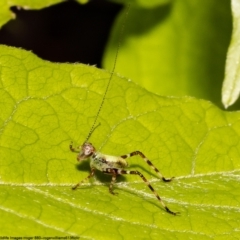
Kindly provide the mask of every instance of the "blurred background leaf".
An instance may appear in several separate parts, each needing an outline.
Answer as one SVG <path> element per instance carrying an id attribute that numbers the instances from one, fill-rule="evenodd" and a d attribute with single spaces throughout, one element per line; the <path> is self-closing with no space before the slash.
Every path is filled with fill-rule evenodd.
<path id="1" fill-rule="evenodd" d="M 168 1 L 164 4 L 159 0 L 159 4 L 151 8 L 137 4 L 133 4 L 130 9 L 128 20 L 125 29 L 124 38 L 121 45 L 121 51 L 118 58 L 117 69 L 116 71 L 132 79 L 148 90 L 161 95 L 172 96 L 192 96 L 208 100 L 223 108 L 221 101 L 221 90 L 224 77 L 224 68 L 227 51 L 231 35 L 231 15 L 230 2 L 226 0 L 221 1 L 215 0 L 204 1 L 190 0 L 183 1 L 177 0 L 175 1 Z M 119 34 L 122 24 L 122 16 L 120 16 L 112 33 L 112 36 L 105 54 L 104 65 L 107 69 L 111 69 L 113 63 L 114 53 L 119 40 Z M 239 109 L 240 104 L 237 104 L 234 109 Z"/>
<path id="2" fill-rule="evenodd" d="M 232 0 L 231 3 L 232 10 L 233 24 L 233 30 L 231 39 L 231 43 L 229 47 L 227 57 L 225 71 L 225 76 L 222 91 L 222 101 L 225 108 L 227 108 L 236 102 L 239 97 L 240 89 L 240 77 L 239 66 L 240 46 L 239 42 L 240 30 L 240 1 L 238 0 Z"/>

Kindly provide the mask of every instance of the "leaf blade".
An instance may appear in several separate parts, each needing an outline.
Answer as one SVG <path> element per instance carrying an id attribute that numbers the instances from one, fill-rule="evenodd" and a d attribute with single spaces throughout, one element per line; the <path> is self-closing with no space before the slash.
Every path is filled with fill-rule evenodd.
<path id="1" fill-rule="evenodd" d="M 115 197 L 108 193 L 109 177 L 98 173 L 95 180 L 82 186 L 76 191 L 71 191 L 71 186 L 87 176 L 89 169 L 88 162 L 77 164 L 75 157 L 69 150 L 70 140 L 82 144 L 94 119 L 106 86 L 109 76 L 108 72 L 79 64 L 53 64 L 37 58 L 34 54 L 18 49 L 1 46 L 1 82 L 7 107 L 3 109 L 0 142 L 1 157 L 0 162 L 1 189 L 0 193 L 1 213 L 9 219 L 1 226 L 1 233 L 8 234 L 13 231 L 12 224 L 18 222 L 18 234 L 25 235 L 27 228 L 28 234 L 56 235 L 78 235 L 84 238 L 103 239 L 110 239 L 113 233 L 117 233 L 116 238 L 149 237 L 153 239 L 166 238 L 184 238 L 194 236 L 196 240 L 204 236 L 207 240 L 213 236 L 223 237 L 227 232 L 238 236 L 239 194 L 239 141 L 239 113 L 228 113 L 220 110 L 209 102 L 192 98 L 163 97 L 150 93 L 124 78 L 115 75 L 100 116 L 101 128 L 94 132 L 91 140 L 98 149 L 107 154 L 120 155 L 136 150 L 141 150 L 166 177 L 176 176 L 175 180 L 169 184 L 162 183 L 140 157 L 129 159 L 129 169 L 141 171 L 172 210 L 182 212 L 180 217 L 171 216 L 164 211 L 153 195 L 139 178 L 131 176 L 122 177 L 116 186 L 119 196 Z M 14 84 L 6 84 L 10 74 L 4 69 L 10 69 L 15 75 L 15 82 L 10 79 Z M 23 83 L 27 85 L 14 90 Z M 11 61 L 4 56 L 11 55 Z M 209 225 L 206 229 L 206 221 Z"/>

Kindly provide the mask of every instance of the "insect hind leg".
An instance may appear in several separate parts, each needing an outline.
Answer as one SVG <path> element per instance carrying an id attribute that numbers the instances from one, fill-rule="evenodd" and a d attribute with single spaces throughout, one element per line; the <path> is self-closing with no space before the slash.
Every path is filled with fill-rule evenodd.
<path id="1" fill-rule="evenodd" d="M 138 155 L 153 169 L 164 182 L 169 182 L 173 180 L 175 178 L 173 177 L 169 178 L 165 178 L 160 172 L 152 163 L 142 152 L 138 151 L 134 151 L 134 152 L 121 156 L 121 158 L 125 158 L 124 159 Z"/>
<path id="2" fill-rule="evenodd" d="M 173 215 L 177 215 L 180 213 L 178 212 L 174 212 L 169 209 L 165 204 L 161 198 L 158 194 L 154 189 L 147 179 L 138 171 L 132 171 L 134 170 L 129 171 L 120 169 L 115 169 L 109 168 L 104 171 L 107 173 L 115 173 L 117 175 L 127 174 L 131 174 L 140 176 L 145 183 L 153 193 L 164 208 L 166 211 L 167 212 Z"/>

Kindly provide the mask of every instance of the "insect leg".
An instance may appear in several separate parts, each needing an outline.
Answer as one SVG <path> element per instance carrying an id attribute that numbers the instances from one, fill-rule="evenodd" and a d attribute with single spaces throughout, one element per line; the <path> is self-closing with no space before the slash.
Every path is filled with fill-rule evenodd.
<path id="1" fill-rule="evenodd" d="M 93 168 L 92 167 L 91 172 L 88 176 L 78 183 L 73 187 L 72 186 L 72 190 L 74 190 L 85 181 L 89 179 L 94 175 L 95 169 Z"/>
<path id="2" fill-rule="evenodd" d="M 106 174 L 107 173 L 112 173 L 110 174 L 115 173 L 116 175 L 127 174 L 131 174 L 140 176 L 142 179 L 150 189 L 156 197 L 160 202 L 163 207 L 164 207 L 167 212 L 173 215 L 176 215 L 180 213 L 178 212 L 174 212 L 169 209 L 162 200 L 158 194 L 151 185 L 145 177 L 138 171 L 129 171 L 120 169 L 116 169 L 109 168 L 105 169 Z"/>
<path id="3" fill-rule="evenodd" d="M 109 187 L 109 192 L 114 195 L 117 195 L 117 193 L 113 192 L 113 186 L 116 181 L 117 174 L 116 171 L 113 171 L 112 175 L 112 179 Z"/>
<path id="4" fill-rule="evenodd" d="M 139 155 L 142 159 L 143 158 L 144 161 L 155 171 L 164 182 L 168 182 L 173 181 L 171 180 L 175 177 L 169 178 L 165 178 L 160 172 L 152 163 L 149 159 L 146 158 L 146 157 L 142 152 L 138 151 L 134 151 L 134 152 L 121 156 L 121 158 L 125 158 L 124 159 L 135 156 L 135 155 Z"/>
<path id="5" fill-rule="evenodd" d="M 73 152 L 79 153 L 80 149 L 80 147 L 78 147 L 74 148 L 73 146 L 73 142 L 71 142 L 69 146 L 70 150 Z"/>
<path id="6" fill-rule="evenodd" d="M 117 193 L 113 192 L 113 186 L 116 181 L 116 179 L 118 172 L 117 174 L 117 169 L 109 168 L 105 169 L 102 171 L 102 172 L 106 174 L 110 174 L 112 175 L 112 179 L 110 184 L 109 187 L 109 192 L 114 195 L 117 195 Z"/>

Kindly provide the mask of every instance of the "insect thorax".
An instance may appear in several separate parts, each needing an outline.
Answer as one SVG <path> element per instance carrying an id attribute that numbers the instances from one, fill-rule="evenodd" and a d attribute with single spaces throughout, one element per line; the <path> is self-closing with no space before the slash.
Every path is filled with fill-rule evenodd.
<path id="1" fill-rule="evenodd" d="M 108 168 L 115 168 L 122 169 L 126 167 L 127 167 L 128 164 L 125 159 L 122 158 L 118 156 L 112 156 L 103 154 L 99 152 L 94 152 L 90 157 L 90 164 L 91 168 L 95 168 L 101 171 Z"/>

